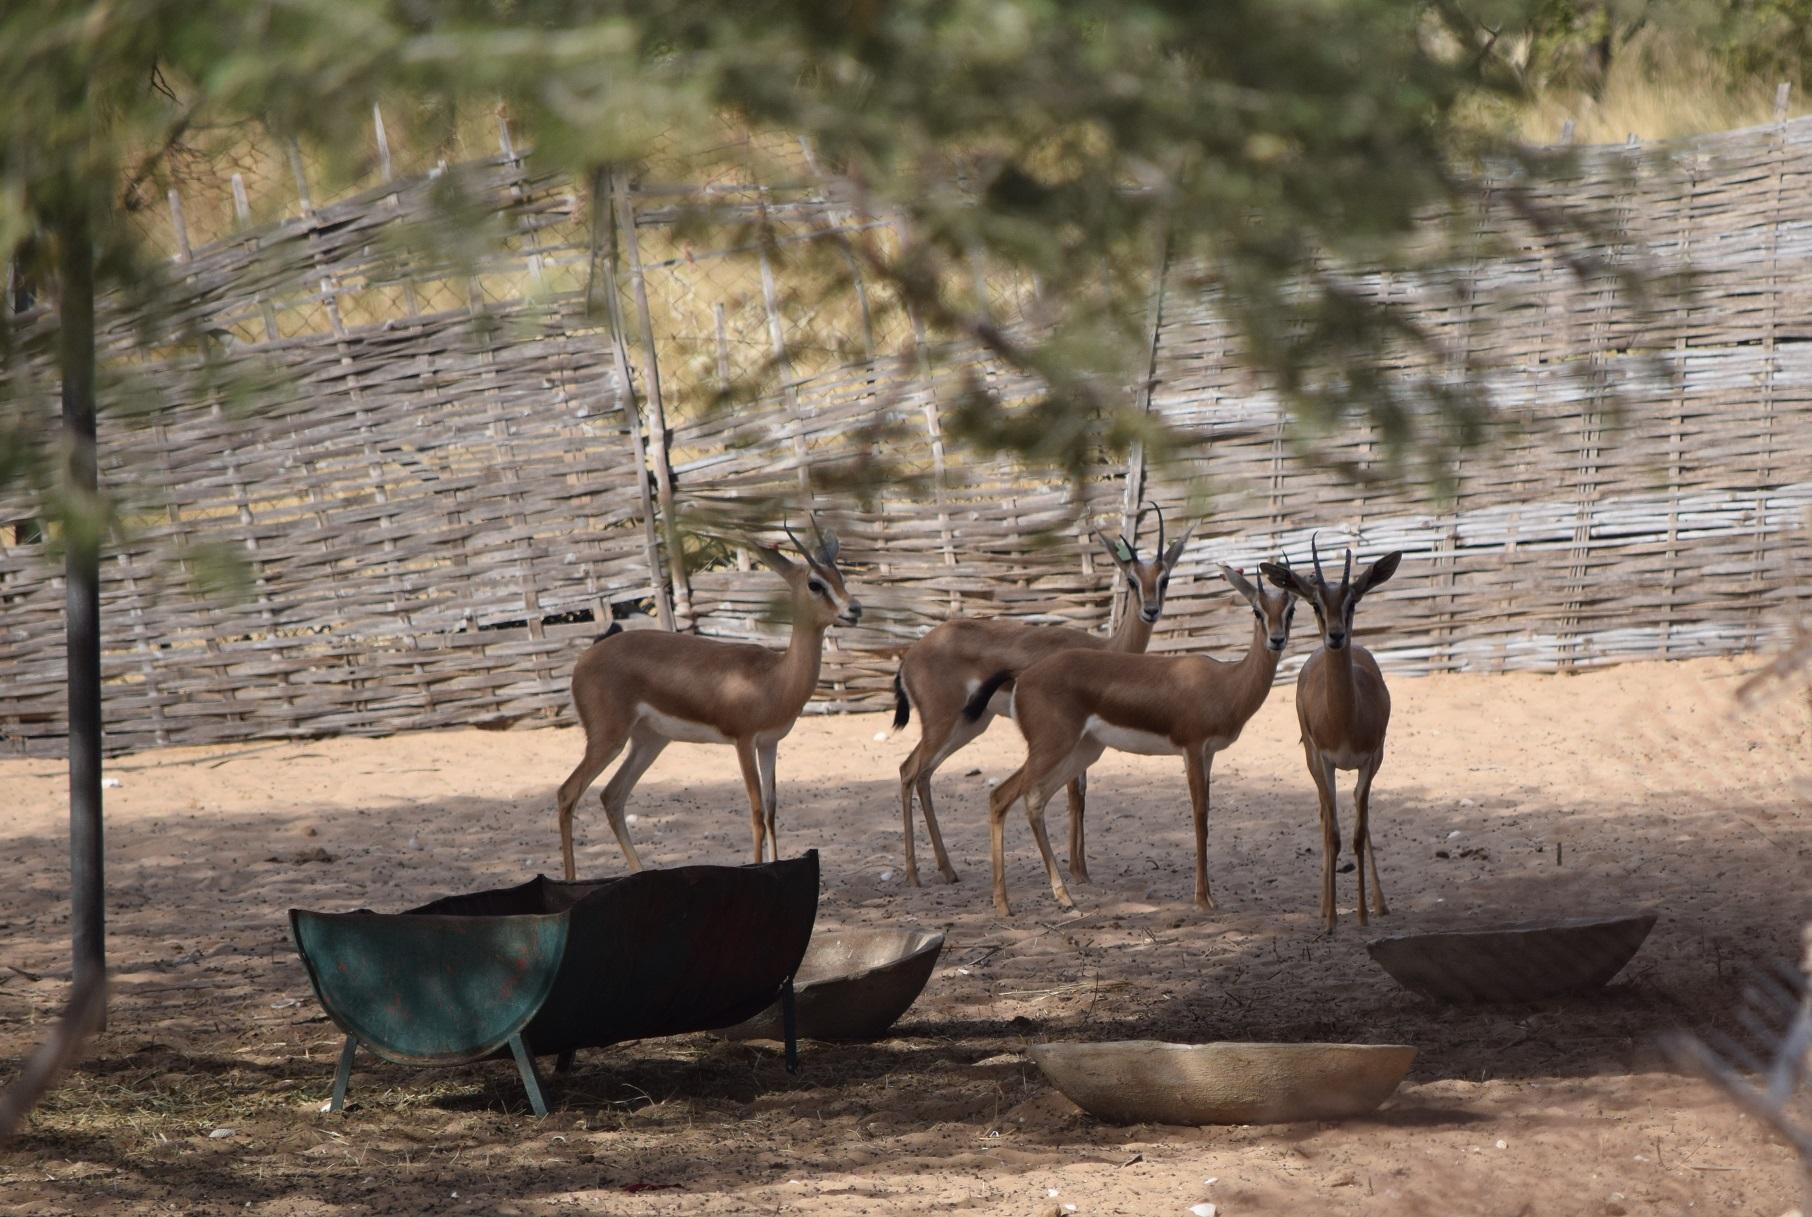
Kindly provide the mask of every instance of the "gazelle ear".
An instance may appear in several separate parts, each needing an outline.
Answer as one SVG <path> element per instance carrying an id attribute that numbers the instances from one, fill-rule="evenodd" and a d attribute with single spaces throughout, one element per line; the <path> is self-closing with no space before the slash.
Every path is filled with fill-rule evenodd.
<path id="1" fill-rule="evenodd" d="M 1175 568 L 1195 526 L 1192 520 L 1186 527 L 1182 535 L 1174 542 L 1167 547 L 1162 556 L 1162 564 L 1167 571 Z"/>
<path id="2" fill-rule="evenodd" d="M 840 540 L 835 532 L 831 530 L 822 530 L 819 535 L 820 544 L 816 557 L 819 564 L 826 566 L 834 566 L 840 550 Z"/>
<path id="3" fill-rule="evenodd" d="M 1104 531 L 1096 529 L 1094 535 L 1108 554 L 1117 565 L 1124 567 L 1135 560 L 1135 552 L 1129 542 L 1123 537 L 1110 538 Z"/>
<path id="4" fill-rule="evenodd" d="M 1276 586 L 1282 589 L 1305 599 L 1312 599 L 1312 591 L 1304 579 L 1292 569 L 1273 562 L 1260 563 L 1260 572 Z"/>
<path id="5" fill-rule="evenodd" d="M 1258 604 L 1259 591 L 1238 571 L 1226 565 L 1221 565 L 1219 569 L 1224 579 L 1250 604 Z"/>
<path id="6" fill-rule="evenodd" d="M 1390 579 L 1398 568 L 1403 554 L 1399 551 L 1390 553 L 1379 559 L 1360 574 L 1353 584 L 1355 595 L 1362 597 L 1375 587 Z"/>
<path id="7" fill-rule="evenodd" d="M 755 543 L 750 546 L 757 557 L 770 569 L 784 577 L 791 575 L 795 568 L 795 564 L 781 553 L 778 549 Z"/>

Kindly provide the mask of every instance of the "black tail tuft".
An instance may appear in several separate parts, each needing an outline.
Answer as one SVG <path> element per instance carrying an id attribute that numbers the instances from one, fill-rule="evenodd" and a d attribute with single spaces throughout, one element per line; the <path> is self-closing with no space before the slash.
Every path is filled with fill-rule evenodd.
<path id="1" fill-rule="evenodd" d="M 972 722 L 979 720 L 994 695 L 1003 687 L 1011 683 L 1015 678 L 1012 670 L 1002 670 L 984 681 L 965 705 L 962 712 L 965 719 Z"/>
<path id="2" fill-rule="evenodd" d="M 623 628 L 618 622 L 612 621 L 606 631 L 598 635 L 596 641 L 602 641 L 623 632 Z"/>
<path id="3" fill-rule="evenodd" d="M 908 724 L 911 714 L 911 708 L 903 683 L 903 668 L 896 670 L 893 685 L 895 700 L 895 713 L 893 721 L 893 728 L 896 732 Z"/>

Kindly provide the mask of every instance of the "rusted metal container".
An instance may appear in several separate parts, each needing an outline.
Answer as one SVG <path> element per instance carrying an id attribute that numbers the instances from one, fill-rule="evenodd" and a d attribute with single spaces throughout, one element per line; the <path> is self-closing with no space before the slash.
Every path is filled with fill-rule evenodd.
<path id="1" fill-rule="evenodd" d="M 317 996 L 333 1021 L 348 1034 L 329 1107 L 340 1110 L 359 1043 L 387 1060 L 422 1065 L 462 1063 L 507 1053 L 514 1057 L 537 1115 L 547 1113 L 535 1057 L 559 1053 L 563 1067 L 577 1050 L 632 1040 L 722 1028 L 738 1023 L 789 994 L 815 920 L 819 880 L 816 850 L 797 859 L 744 867 L 696 866 L 647 871 L 605 880 L 566 882 L 540 876 L 518 886 L 443 898 L 403 913 L 290 911 L 291 930 Z"/>

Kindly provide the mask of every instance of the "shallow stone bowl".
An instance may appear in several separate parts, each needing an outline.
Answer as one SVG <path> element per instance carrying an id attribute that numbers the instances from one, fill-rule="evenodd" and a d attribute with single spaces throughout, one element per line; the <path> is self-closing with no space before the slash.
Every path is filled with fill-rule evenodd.
<path id="1" fill-rule="evenodd" d="M 1489 1002 L 1527 1003 L 1602 987 L 1626 965 L 1645 940 L 1657 919 L 1653 912 L 1619 917 L 1579 918 L 1442 932 L 1394 934 L 1369 941 L 1366 948 L 1373 959 L 1404 987 L 1433 1000 L 1455 1003 Z"/>
<path id="2" fill-rule="evenodd" d="M 1144 1040 L 1095 1043 L 1049 1043 L 1032 1046 L 1028 1054 L 1057 1088 L 1095 1118 L 1114 1123 L 1152 1123 L 1186 1125 L 1279 1123 L 1350 1118 L 1373 1112 L 1391 1095 L 1406 1074 L 1417 1052 L 1411 1046 L 1320 1043 L 1273 1044 L 1228 1042 L 1191 1045 Z"/>
<path id="3" fill-rule="evenodd" d="M 818 934 L 811 939 L 794 980 L 798 1036 L 818 1040 L 867 1040 L 882 1037 L 914 1002 L 927 983 L 944 944 L 944 933 L 924 930 L 867 929 Z M 732 1039 L 783 1037 L 781 1006 L 776 1002 L 757 1016 L 718 1033 Z"/>

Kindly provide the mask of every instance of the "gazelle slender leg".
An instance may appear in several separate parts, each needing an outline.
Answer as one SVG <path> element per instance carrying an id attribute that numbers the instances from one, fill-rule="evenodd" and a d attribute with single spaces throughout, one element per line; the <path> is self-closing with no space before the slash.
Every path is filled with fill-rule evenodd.
<path id="1" fill-rule="evenodd" d="M 1323 843 L 1323 861 L 1320 911 L 1325 931 L 1332 932 L 1335 927 L 1336 912 L 1335 895 L 1335 868 L 1339 847 L 1337 809 L 1333 765 L 1322 759 L 1313 745 L 1305 742 L 1305 750 L 1311 775 L 1317 788 Z"/>
<path id="2" fill-rule="evenodd" d="M 653 731 L 644 729 L 635 732 L 631 735 L 629 754 L 607 784 L 601 798 L 610 825 L 626 857 L 632 872 L 640 871 L 643 867 L 628 831 L 625 814 L 628 797 L 636 784 L 670 741 Z"/>
<path id="3" fill-rule="evenodd" d="M 990 800 L 990 832 L 993 902 L 998 913 L 1004 917 L 1010 915 L 1004 873 L 1004 817 L 1015 801 L 1026 777 L 1027 766 L 1023 765 L 1003 782 L 993 793 Z"/>
<path id="4" fill-rule="evenodd" d="M 576 804 L 597 777 L 616 757 L 624 745 L 626 733 L 600 733 L 593 735 L 588 730 L 586 751 L 579 764 L 562 784 L 557 795 L 558 821 L 560 831 L 564 876 L 568 881 L 576 878 L 573 833 L 573 817 Z"/>
<path id="5" fill-rule="evenodd" d="M 928 833 L 939 872 L 946 882 L 954 884 L 959 881 L 959 877 L 948 857 L 941 835 L 932 800 L 929 773 L 918 778 L 917 789 L 920 805 L 924 813 Z"/>
<path id="6" fill-rule="evenodd" d="M 1044 820 L 1045 808 L 1055 791 L 1041 791 L 1029 782 L 1024 801 L 1027 815 L 1033 835 L 1047 870 L 1047 874 L 1054 897 L 1062 907 L 1073 910 L 1075 905 L 1067 890 L 1049 843 Z"/>
<path id="7" fill-rule="evenodd" d="M 987 708 L 973 724 L 959 718 L 944 731 L 944 740 L 921 768 L 916 781 L 919 802 L 940 873 L 948 883 L 958 883 L 959 877 L 949 860 L 942 838 L 931 794 L 930 779 L 939 767 L 952 756 L 984 733 L 995 716 L 995 711 Z"/>
<path id="8" fill-rule="evenodd" d="M 918 781 L 919 756 L 925 742 L 923 737 L 900 765 L 899 798 L 901 807 L 905 882 L 914 888 L 921 885 L 917 867 L 914 836 L 913 805 L 914 786 Z"/>
<path id="9" fill-rule="evenodd" d="M 1213 909 L 1217 907 L 1212 897 L 1207 876 L 1207 854 L 1206 849 L 1212 755 L 1205 749 L 1190 751 L 1185 757 L 1188 782 L 1192 806 L 1195 841 L 1195 902 L 1198 908 Z"/>
<path id="10" fill-rule="evenodd" d="M 780 860 L 777 831 L 777 801 L 775 775 L 778 741 L 772 741 L 758 745 L 757 756 L 760 772 L 760 784 L 767 834 L 774 861 Z"/>
<path id="11" fill-rule="evenodd" d="M 1085 833 L 1084 821 L 1086 806 L 1086 790 L 1087 780 L 1085 772 L 1074 778 L 1067 787 L 1070 821 L 1069 871 L 1072 878 L 1079 882 L 1090 883 L 1086 860 Z"/>
<path id="12" fill-rule="evenodd" d="M 1357 876 L 1359 881 L 1360 923 L 1366 925 L 1366 876 L 1368 868 L 1371 878 L 1373 901 L 1378 916 L 1389 915 L 1377 874 L 1376 862 L 1369 835 L 1369 800 L 1372 782 L 1381 762 L 1382 756 L 1374 756 L 1360 770 L 1355 789 L 1355 819 L 1354 846 Z"/>
<path id="13" fill-rule="evenodd" d="M 752 739 L 747 737 L 735 740 L 735 746 L 751 808 L 751 819 L 753 859 L 756 864 L 762 863 L 764 857 L 765 821 L 761 782 L 755 747 Z"/>

